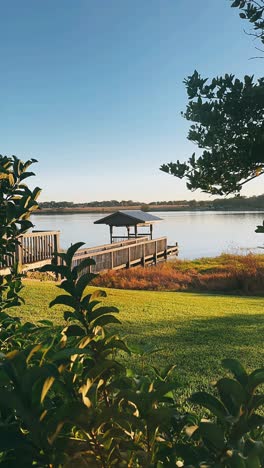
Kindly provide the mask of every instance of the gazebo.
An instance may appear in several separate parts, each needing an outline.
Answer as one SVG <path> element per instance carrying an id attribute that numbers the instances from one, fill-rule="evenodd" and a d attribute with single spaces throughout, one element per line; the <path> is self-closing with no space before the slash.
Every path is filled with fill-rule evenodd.
<path id="1" fill-rule="evenodd" d="M 96 224 L 107 224 L 110 228 L 110 240 L 112 244 L 115 239 L 120 239 L 120 236 L 113 236 L 113 227 L 126 227 L 127 231 L 127 235 L 124 239 L 136 238 L 142 236 L 148 236 L 151 240 L 153 237 L 153 224 L 163 219 L 140 210 L 120 210 L 98 220 L 93 223 Z M 141 233 L 137 232 L 139 227 L 149 227 L 149 232 Z"/>

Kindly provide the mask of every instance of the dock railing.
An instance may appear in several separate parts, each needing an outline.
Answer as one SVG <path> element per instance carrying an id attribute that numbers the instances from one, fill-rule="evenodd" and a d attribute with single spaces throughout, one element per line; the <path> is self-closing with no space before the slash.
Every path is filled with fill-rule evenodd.
<path id="1" fill-rule="evenodd" d="M 93 247 L 87 247 L 81 248 L 76 252 L 75 256 L 77 257 L 77 256 L 94 252 L 100 252 L 119 248 L 125 246 L 134 244 L 138 244 L 149 240 L 147 236 L 135 239 L 128 239 L 126 238 L 122 239 L 118 242 L 116 242 L 108 244 L 104 244 L 99 246 Z"/>
<path id="2" fill-rule="evenodd" d="M 50 262 L 53 256 L 53 253 L 60 250 L 60 231 L 33 231 L 23 235 L 18 238 L 19 242 L 13 255 L 5 257 L 5 263 L 0 264 L 0 274 L 5 274 L 10 267 L 17 263 L 21 266 L 24 271 L 31 269 L 33 265 L 36 269 Z"/>
<path id="3" fill-rule="evenodd" d="M 84 258 L 91 258 L 97 263 L 88 268 L 90 272 L 97 273 L 106 270 L 128 268 L 132 266 L 139 265 L 143 266 L 147 263 L 156 263 L 163 258 L 166 259 L 168 255 L 178 255 L 178 245 L 167 247 L 167 237 L 162 237 L 154 240 L 146 240 L 146 238 L 137 239 L 137 242 L 133 241 L 125 241 L 122 246 L 114 244 L 109 244 L 108 248 L 98 250 L 88 249 L 83 249 L 76 254 L 73 259 L 73 266 L 77 266 Z"/>

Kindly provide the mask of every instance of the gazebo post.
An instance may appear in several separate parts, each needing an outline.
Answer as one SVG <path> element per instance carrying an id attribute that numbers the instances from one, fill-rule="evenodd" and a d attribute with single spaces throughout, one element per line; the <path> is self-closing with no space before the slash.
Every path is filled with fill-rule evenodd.
<path id="1" fill-rule="evenodd" d="M 126 226 L 127 230 L 127 236 L 129 240 L 130 237 L 130 226 L 128 225 Z"/>
<path id="2" fill-rule="evenodd" d="M 111 225 L 109 225 L 110 229 L 110 242 L 112 245 L 113 241 L 113 226 Z"/>
<path id="3" fill-rule="evenodd" d="M 153 224 L 150 224 L 150 231 L 151 241 L 153 238 Z"/>
<path id="4" fill-rule="evenodd" d="M 137 238 L 137 233 L 138 235 L 137 228 L 137 224 L 135 224 L 134 228 L 135 226 L 135 238 Z"/>

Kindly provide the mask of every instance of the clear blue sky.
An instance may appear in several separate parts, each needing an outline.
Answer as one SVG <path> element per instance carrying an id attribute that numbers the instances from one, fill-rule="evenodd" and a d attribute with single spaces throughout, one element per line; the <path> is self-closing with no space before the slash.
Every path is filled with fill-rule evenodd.
<path id="1" fill-rule="evenodd" d="M 35 167 L 37 175 L 34 182 L 43 188 L 42 200 L 84 201 L 110 199 L 131 199 L 144 201 L 178 199 L 207 198 L 204 194 L 188 192 L 184 183 L 159 171 L 160 163 L 187 158 L 195 148 L 186 138 L 188 125 L 180 115 L 187 102 L 183 79 L 196 68 L 202 75 L 210 77 L 228 72 L 241 77 L 245 74 L 263 75 L 263 60 L 248 60 L 255 54 L 253 41 L 242 31 L 248 24 L 239 19 L 237 10 L 231 9 L 229 0 L 14 0 L 1 3 L 0 42 L 1 154 L 15 154 L 21 158 L 34 157 L 40 161 Z M 247 195 L 263 193 L 263 179 L 248 185 L 242 192 Z"/>

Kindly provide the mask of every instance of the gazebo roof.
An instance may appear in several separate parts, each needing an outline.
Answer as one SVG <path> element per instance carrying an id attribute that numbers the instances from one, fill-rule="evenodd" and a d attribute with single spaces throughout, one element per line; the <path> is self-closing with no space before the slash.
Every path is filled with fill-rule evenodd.
<path id="1" fill-rule="evenodd" d="M 137 225 L 146 226 L 162 220 L 162 219 L 158 217 L 142 211 L 140 210 L 120 210 L 94 222 L 94 224 L 104 224 L 112 226 L 132 226 Z"/>

